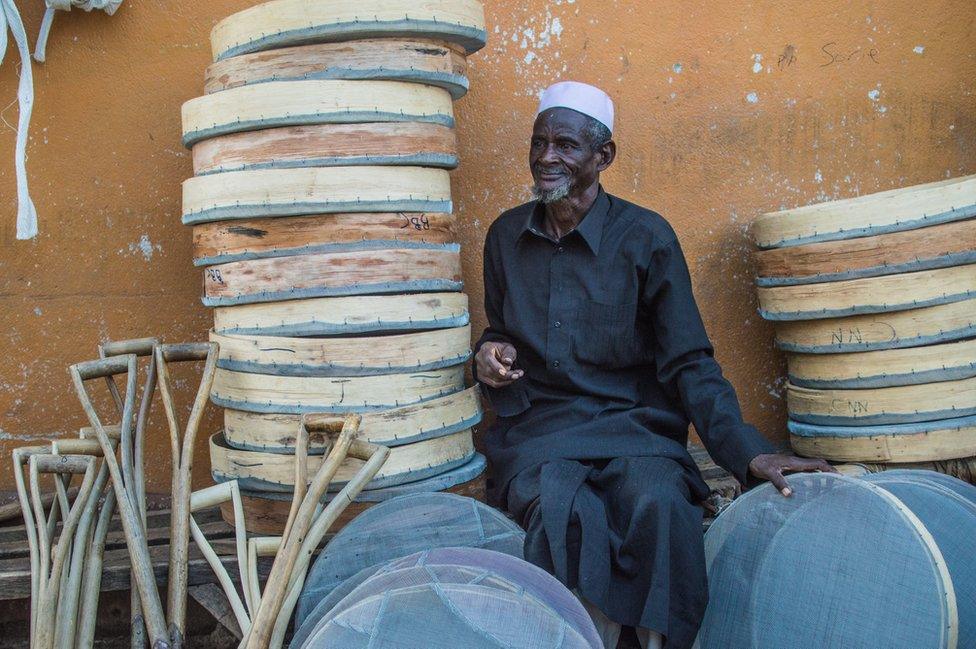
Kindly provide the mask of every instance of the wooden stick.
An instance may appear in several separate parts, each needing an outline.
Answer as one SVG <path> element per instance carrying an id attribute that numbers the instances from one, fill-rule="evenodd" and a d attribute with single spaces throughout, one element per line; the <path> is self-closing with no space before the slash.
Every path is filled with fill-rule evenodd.
<path id="1" fill-rule="evenodd" d="M 249 649 L 267 649 L 283 599 L 288 593 L 292 572 L 301 549 L 301 544 L 313 522 L 316 507 L 336 472 L 346 456 L 360 425 L 361 419 L 358 415 L 350 415 L 346 419 L 341 431 L 327 458 L 315 475 L 307 493 L 296 485 L 296 499 L 301 493 L 302 499 L 297 509 L 293 506 L 292 513 L 286 526 L 287 535 L 283 537 L 282 548 L 277 555 L 271 570 L 262 599 L 250 630 L 245 633 L 245 646 Z M 305 463 L 306 457 L 296 457 L 296 462 Z M 305 438 L 307 447 L 307 431 L 299 436 Z"/>
<path id="2" fill-rule="evenodd" d="M 247 559 L 248 567 L 248 586 L 251 590 L 252 601 L 256 602 L 260 602 L 261 598 L 261 587 L 258 572 L 258 559 L 261 557 L 272 556 L 276 556 L 280 549 L 283 537 L 253 537 L 248 539 L 247 550 L 248 555 Z"/>
<path id="3" fill-rule="evenodd" d="M 301 550 L 293 569 L 287 597 L 281 604 L 274 627 L 270 648 L 277 649 L 281 647 L 287 626 L 300 594 L 314 552 L 329 529 L 348 506 L 381 469 L 389 454 L 388 448 L 372 444 L 356 439 L 350 446 L 348 455 L 366 461 L 361 470 L 329 503 L 316 517 L 312 526 L 301 543 Z"/>
<path id="4" fill-rule="evenodd" d="M 76 640 L 77 649 L 91 649 L 94 644 L 94 638 L 101 581 L 106 538 L 109 530 L 109 526 L 115 510 L 115 491 L 110 487 L 105 490 L 104 502 L 99 512 L 98 521 L 89 548 L 82 588 L 82 598 Z"/>
<path id="5" fill-rule="evenodd" d="M 90 558 L 90 543 L 92 539 L 93 527 L 100 497 L 108 483 L 108 471 L 104 461 L 99 463 L 91 495 L 85 503 L 81 503 L 83 510 L 71 548 L 71 556 L 68 569 L 62 572 L 66 577 L 60 593 L 55 640 L 55 646 L 61 647 L 74 644 L 85 565 Z M 103 455 L 100 444 L 94 440 L 69 439 L 52 442 L 51 453 L 55 455 L 82 454 L 97 458 Z"/>
<path id="6" fill-rule="evenodd" d="M 31 455 L 46 452 L 46 447 L 41 446 L 15 448 L 12 454 L 15 483 L 18 496 L 18 500 L 23 516 L 28 544 L 31 574 L 31 589 L 30 634 L 33 639 L 35 634 L 40 570 L 39 537 L 39 525 L 35 525 L 35 520 L 31 503 L 31 495 L 27 488 L 23 473 L 23 468 L 28 462 Z M 49 503 L 53 507 L 56 495 L 52 493 L 47 495 Z M 40 499 L 38 494 L 34 499 Z"/>
<path id="7" fill-rule="evenodd" d="M 132 426 L 136 384 L 137 357 L 132 354 L 75 364 L 69 370 L 80 401 L 103 449 L 110 473 L 122 522 L 133 570 L 146 620 L 149 636 L 154 649 L 158 649 L 169 646 L 164 614 L 152 569 L 145 532 L 140 513 L 133 504 L 132 485 L 126 485 L 119 463 L 112 452 L 111 442 L 93 405 L 84 380 L 127 373 L 126 390 L 121 423 L 124 441 Z"/>
<path id="8" fill-rule="evenodd" d="M 93 456 L 36 454 L 29 458 L 29 468 L 32 491 L 36 496 L 33 503 L 36 512 L 43 516 L 43 506 L 40 499 L 39 475 L 43 473 L 66 474 L 82 474 L 83 478 L 78 497 L 70 508 L 65 510 L 62 531 L 52 555 L 50 540 L 45 533 L 42 537 L 42 561 L 35 633 L 32 643 L 33 649 L 51 649 L 54 645 L 56 630 L 56 616 L 62 573 L 68 559 L 75 531 L 94 488 L 96 460 Z M 62 499 L 62 508 L 68 505 L 65 490 L 58 494 Z M 47 557 L 49 565 L 42 563 Z"/>
<path id="9" fill-rule="evenodd" d="M 190 524 L 190 501 L 194 444 L 204 410 L 209 399 L 218 357 L 218 346 L 215 342 L 177 345 L 157 345 L 155 349 L 155 360 L 159 373 L 159 385 L 170 433 L 172 457 L 172 489 L 167 611 L 171 639 L 175 647 L 183 646 L 185 638 L 186 602 L 187 597 Z M 185 429 L 181 429 L 170 384 L 169 364 L 173 362 L 194 362 L 205 361 L 200 382 Z"/>
<path id="10" fill-rule="evenodd" d="M 244 598 L 242 601 L 226 568 L 220 560 L 213 548 L 191 516 L 189 518 L 189 526 L 192 537 L 213 571 L 226 595 L 242 632 L 246 633 L 251 623 L 249 612 L 254 614 L 256 603 L 252 603 L 247 562 L 247 544 L 243 509 L 239 489 L 236 481 L 231 481 L 193 492 L 190 497 L 189 509 L 191 513 L 208 507 L 212 507 L 231 500 L 234 508 L 235 541 L 237 553 L 237 561 Z"/>
<path id="11" fill-rule="evenodd" d="M 149 357 L 145 384 L 141 396 L 134 435 L 131 439 L 122 441 L 122 471 L 127 484 L 133 484 L 134 504 L 140 515 L 140 519 L 144 528 L 146 519 L 146 502 L 144 468 L 143 458 L 144 452 L 145 428 L 152 399 L 155 392 L 156 378 L 155 360 L 152 351 L 159 341 L 155 338 L 142 338 L 119 341 L 109 341 L 98 346 L 99 358 L 105 358 L 133 354 L 139 357 Z M 131 582 L 130 598 L 131 644 L 132 649 L 141 649 L 146 646 L 146 629 L 143 619 L 138 589 L 133 575 Z M 106 375 L 105 380 L 118 408 L 120 417 L 123 415 L 123 403 L 113 377 Z"/>

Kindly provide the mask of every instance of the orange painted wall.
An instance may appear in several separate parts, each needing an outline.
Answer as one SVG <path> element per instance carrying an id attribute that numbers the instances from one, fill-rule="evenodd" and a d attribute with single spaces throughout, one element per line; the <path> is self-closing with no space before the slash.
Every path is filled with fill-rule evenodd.
<path id="1" fill-rule="evenodd" d="M 725 370 L 739 392 L 747 417 L 773 439 L 784 439 L 783 362 L 772 346 L 772 330 L 756 316 L 747 226 L 760 212 L 976 172 L 976 8 L 970 0 L 856 2 L 633 2 L 598 0 L 491 0 L 486 4 L 490 45 L 471 60 L 471 93 L 457 105 L 462 166 L 453 176 L 456 209 L 462 221 L 463 262 L 476 330 L 483 326 L 480 250 L 486 228 L 500 210 L 527 199 L 526 143 L 538 91 L 557 78 L 598 83 L 617 100 L 620 158 L 605 178 L 607 190 L 660 211 L 676 226 L 693 270 L 699 302 Z M 74 430 L 85 421 L 68 382 L 67 364 L 93 357 L 97 341 L 156 334 L 168 341 L 204 339 L 211 315 L 199 302 L 201 272 L 190 264 L 190 231 L 180 225 L 180 182 L 191 174 L 190 160 L 180 145 L 180 103 L 202 92 L 202 73 L 209 59 L 208 31 L 217 20 L 255 1 L 159 2 L 128 0 L 114 17 L 75 11 L 56 18 L 45 65 L 34 65 L 36 100 L 29 149 L 30 184 L 40 217 L 40 237 L 27 243 L 14 240 L 15 194 L 13 160 L 17 63 L 11 46 L 0 69 L 0 289 L 0 327 L 4 334 L 0 373 L 0 456 L 29 441 Z M 150 490 L 166 491 L 168 446 L 164 422 L 157 407 L 149 454 Z M 36 34 L 44 3 L 20 0 L 29 34 Z M 201 435 L 196 465 L 198 486 L 207 483 L 207 452 Z M 13 487 L 9 470 L 1 471 L 0 490 Z M 203 432 L 220 426 L 215 408 Z"/>

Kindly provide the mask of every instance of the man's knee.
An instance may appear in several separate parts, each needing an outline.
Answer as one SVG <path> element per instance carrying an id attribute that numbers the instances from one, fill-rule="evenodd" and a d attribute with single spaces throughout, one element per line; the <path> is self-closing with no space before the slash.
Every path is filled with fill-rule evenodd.
<path id="1" fill-rule="evenodd" d="M 649 508 L 659 511 L 692 510 L 694 506 L 683 468 L 675 461 L 665 458 L 628 458 L 627 466 L 622 468 L 626 477 L 614 494 L 614 498 L 623 506 L 634 511 L 639 511 Z"/>

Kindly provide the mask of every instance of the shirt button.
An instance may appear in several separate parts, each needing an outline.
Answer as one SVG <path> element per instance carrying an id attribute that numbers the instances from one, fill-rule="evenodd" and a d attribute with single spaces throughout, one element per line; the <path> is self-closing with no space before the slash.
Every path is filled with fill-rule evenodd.
<path id="1" fill-rule="evenodd" d="M 564 250 L 565 249 L 561 246 L 558 246 L 557 249 L 557 253 L 562 253 Z"/>
<path id="2" fill-rule="evenodd" d="M 556 328 L 560 328 L 561 326 L 561 322 L 559 321 L 555 321 L 554 323 L 554 327 Z"/>
<path id="3" fill-rule="evenodd" d="M 553 361 L 553 366 L 554 368 L 558 368 L 560 366 L 560 362 L 557 360 L 555 361 Z"/>

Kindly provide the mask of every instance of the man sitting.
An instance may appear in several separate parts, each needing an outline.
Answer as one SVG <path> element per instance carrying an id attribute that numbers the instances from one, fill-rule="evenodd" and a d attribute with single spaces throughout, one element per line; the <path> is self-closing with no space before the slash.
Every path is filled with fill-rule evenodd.
<path id="1" fill-rule="evenodd" d="M 644 647 L 687 648 L 694 641 L 707 601 L 701 506 L 709 491 L 686 448 L 690 421 L 713 458 L 744 484 L 752 478 L 771 481 L 788 496 L 784 471 L 832 471 L 826 462 L 777 454 L 755 428 L 743 422 L 736 395 L 716 361 L 695 301 L 685 260 L 673 229 L 661 215 L 605 193 L 599 175 L 614 162 L 613 105 L 606 93 L 585 84 L 564 81 L 549 88 L 543 95 L 532 133 L 529 158 L 536 200 L 503 213 L 489 228 L 484 247 L 485 303 L 488 325 L 476 346 L 475 375 L 498 418 L 484 440 L 493 470 L 495 494 L 527 531 L 525 558 L 551 572 L 582 597 L 610 649 L 616 646 L 621 624 L 636 627 Z"/>

